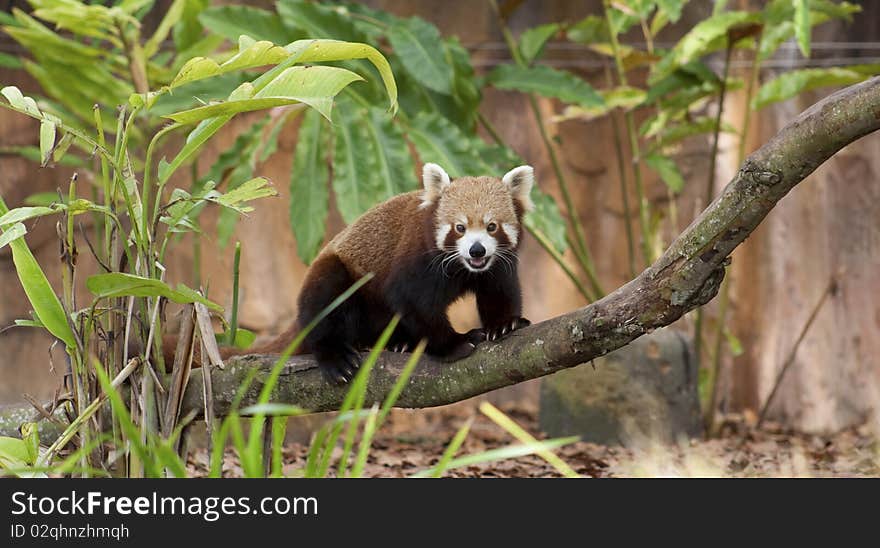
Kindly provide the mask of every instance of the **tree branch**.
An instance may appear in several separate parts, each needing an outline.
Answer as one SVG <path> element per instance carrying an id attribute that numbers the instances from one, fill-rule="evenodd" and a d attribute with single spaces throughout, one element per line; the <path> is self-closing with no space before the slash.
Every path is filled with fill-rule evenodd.
<path id="1" fill-rule="evenodd" d="M 706 210 L 675 240 L 662 257 L 633 280 L 596 303 L 518 331 L 498 343 L 484 343 L 469 357 L 449 365 L 424 357 L 397 402 L 398 407 L 420 408 L 447 404 L 584 363 L 612 351 L 653 330 L 671 324 L 687 312 L 710 301 L 717 292 L 729 254 L 741 244 L 784 195 L 842 147 L 880 128 L 880 76 L 840 91 L 814 105 L 781 130 L 775 137 L 748 157 L 733 180 Z M 272 399 L 293 404 L 318 412 L 338 409 L 347 388 L 327 385 L 310 356 L 299 356 L 289 359 Z M 215 416 L 226 416 L 241 381 L 254 366 L 260 371 L 240 405 L 254 404 L 276 356 L 255 355 L 230 358 L 225 369 L 212 371 Z M 370 378 L 367 403 L 383 400 L 403 367 L 406 355 L 383 353 Z M 202 413 L 202 370 L 193 371 L 183 402 L 183 414 L 193 410 Z"/>

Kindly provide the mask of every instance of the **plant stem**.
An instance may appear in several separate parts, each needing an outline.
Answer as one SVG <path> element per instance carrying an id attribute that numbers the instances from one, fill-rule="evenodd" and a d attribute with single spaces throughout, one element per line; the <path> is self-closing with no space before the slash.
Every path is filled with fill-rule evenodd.
<path id="1" fill-rule="evenodd" d="M 771 404 L 776 395 L 784 377 L 796 358 L 797 351 L 829 295 L 835 293 L 837 285 L 837 277 L 840 273 L 832 276 L 829 281 L 819 300 L 814 306 L 809 316 L 807 321 L 802 328 L 787 358 L 779 372 L 776 378 L 772 389 L 770 393 L 762 406 L 756 426 L 757 429 L 762 425 Z"/>
<path id="2" fill-rule="evenodd" d="M 724 333 L 727 317 L 731 282 L 729 266 L 720 290 L 720 299 L 711 368 L 711 396 L 704 416 L 707 432 L 711 433 L 714 426 L 720 387 L 719 388 Z M 745 145 L 751 112 L 751 101 L 754 88 L 754 83 L 757 79 L 760 68 L 760 62 L 755 54 L 746 93 L 743 126 L 738 151 L 737 165 L 742 165 L 745 157 Z M 719 113 L 716 123 L 715 143 L 712 150 L 717 153 L 717 146 L 721 123 L 721 113 L 723 106 L 732 47 L 728 46 L 722 84 L 722 96 L 719 102 Z M 702 318 L 703 308 L 697 310 L 697 327 L 702 328 Z M 709 174 L 715 174 L 713 166 Z M 712 190 L 714 186 L 710 184 L 708 189 Z M 716 154 L 713 153 L 713 164 Z M 707 205 L 712 201 L 708 199 Z"/>
<path id="3" fill-rule="evenodd" d="M 640 168 L 640 147 L 633 117 L 631 112 L 624 112 L 626 130 L 631 150 L 635 188 L 639 209 L 639 223 L 642 242 L 641 243 L 643 258 L 646 264 L 652 263 L 654 259 L 651 244 L 653 240 L 650 230 L 650 214 L 649 205 L 645 196 Z M 609 32 L 611 46 L 620 85 L 627 85 L 626 73 L 616 32 Z M 603 3 L 605 20 L 610 30 L 612 26 L 610 15 L 610 0 L 604 0 Z"/>
<path id="4" fill-rule="evenodd" d="M 492 138 L 495 143 L 501 146 L 505 146 L 505 143 L 496 129 L 486 117 L 482 113 L 478 111 L 477 114 L 478 120 L 480 123 L 489 134 Z"/>
<path id="5" fill-rule="evenodd" d="M 626 173 L 620 130 L 617 119 L 614 112 L 610 112 L 609 117 L 612 129 L 614 143 L 619 175 L 620 190 L 623 204 L 623 215 L 625 231 L 627 242 L 628 262 L 630 277 L 635 277 L 636 273 L 635 260 L 635 249 L 631 223 L 630 218 L 630 206 L 625 174 Z M 605 74 L 609 87 L 613 85 L 612 77 L 609 69 L 606 64 Z"/>
<path id="6" fill-rule="evenodd" d="M 233 271 L 233 284 L 232 307 L 227 345 L 234 346 L 235 342 L 238 320 L 239 296 L 239 281 L 241 250 L 241 245 L 238 240 L 235 247 Z"/>
<path id="7" fill-rule="evenodd" d="M 583 297 L 589 302 L 596 300 L 596 297 L 589 292 L 565 261 L 563 257 L 553 246 L 545 234 L 539 230 L 528 226 L 527 229 L 530 233 L 541 246 L 553 259 L 560 267 L 575 286 Z"/>

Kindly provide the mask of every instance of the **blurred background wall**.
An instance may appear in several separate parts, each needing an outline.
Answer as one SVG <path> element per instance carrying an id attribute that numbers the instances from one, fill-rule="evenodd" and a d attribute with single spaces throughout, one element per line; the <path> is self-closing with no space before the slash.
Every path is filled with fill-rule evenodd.
<path id="1" fill-rule="evenodd" d="M 723 365 L 720 404 L 724 411 L 758 410 L 798 334 L 832 275 L 838 273 L 838 290 L 823 306 L 775 400 L 771 415 L 795 428 L 813 431 L 834 430 L 862 421 L 880 402 L 880 284 L 874 278 L 880 267 L 880 136 L 873 135 L 843 150 L 785 198 L 734 256 L 731 276 L 730 330 L 741 340 L 744 352 Z M 273 157 L 260 173 L 273 180 L 282 197 L 259 202 L 256 211 L 238 223 L 235 236 L 243 245 L 241 325 L 268 337 L 282 330 L 294 318 L 296 297 L 306 268 L 296 256 L 296 244 L 288 225 L 287 182 L 296 133 L 293 129 L 279 140 L 280 153 Z M 560 105 L 539 98 L 551 134 L 555 137 L 605 290 L 610 291 L 629 279 L 624 236 L 625 219 L 609 121 L 550 123 Z M 486 3 L 461 0 L 374 0 L 367 3 L 401 16 L 417 15 L 437 24 L 443 34 L 457 34 L 471 52 L 478 74 L 509 58 L 493 14 Z M 54 391 L 66 366 L 61 348 L 50 349 L 52 340 L 36 330 L 17 328 L 0 332 L 0 404 L 21 401 L 23 392 L 44 399 Z M 30 194 L 64 188 L 72 172 L 66 168 L 39 169 L 32 163 L 1 151 L 3 146 L 37 144 L 38 127 L 32 120 L 0 111 L 0 191 L 12 208 Z M 536 168 L 538 184 L 558 198 L 557 186 L 535 122 L 523 95 L 487 88 L 481 110 L 518 153 Z M 537 322 L 586 304 L 560 270 L 528 237 L 522 247 L 521 271 L 527 317 Z M 880 2 L 862 1 L 863 11 L 851 25 L 825 25 L 814 38 L 814 57 L 806 63 L 828 65 L 880 61 Z M 678 227 L 665 226 L 670 239 L 702 209 L 709 151 L 706 140 L 688 141 L 679 156 L 687 187 L 677 199 Z M 578 19 L 599 11 L 600 1 L 526 0 L 509 21 L 515 32 L 546 22 Z M 217 211 L 207 211 L 201 268 L 212 298 L 228 306 L 231 292 L 232 246 L 218 250 L 210 237 Z M 604 87 L 606 60 L 570 42 L 550 43 L 544 62 L 581 74 Z M 746 152 L 753 150 L 829 89 L 762 110 L 751 127 Z M 29 306 L 16 278 L 8 248 L 0 251 L 0 328 L 28 315 Z M 61 280 L 54 224 L 47 220 L 30 227 L 27 241 L 54 284 Z M 199 155 L 198 168 L 202 173 L 252 120 L 241 115 Z M 681 21 L 663 32 L 671 43 L 709 13 L 711 2 L 690 2 Z M 172 281 L 191 282 L 193 256 L 185 240 L 166 264 Z M 721 142 L 723 157 L 716 169 L 716 191 L 726 183 L 737 170 L 737 140 L 727 139 Z M 793 44 L 786 44 L 781 54 L 766 65 L 760 78 L 805 64 Z M 742 125 L 744 98 L 736 91 L 729 96 L 724 118 L 737 128 Z M 471 300 L 454 306 L 455 323 L 462 329 L 478 322 Z M 24 74 L 0 69 L 0 83 L 20 86 L 26 93 L 39 88 Z M 537 383 L 533 381 L 505 390 L 493 397 L 537 399 Z M 656 205 L 668 199 L 664 184 L 649 180 L 649 197 Z M 331 234 L 342 228 L 340 217 L 332 211 L 328 226 Z M 81 276 L 94 271 L 85 253 L 81 255 Z M 2 36 L 0 50 L 14 54 L 16 45 Z M 733 70 L 747 73 L 748 61 L 734 58 Z M 692 317 L 678 322 L 679 329 L 692 330 Z"/>

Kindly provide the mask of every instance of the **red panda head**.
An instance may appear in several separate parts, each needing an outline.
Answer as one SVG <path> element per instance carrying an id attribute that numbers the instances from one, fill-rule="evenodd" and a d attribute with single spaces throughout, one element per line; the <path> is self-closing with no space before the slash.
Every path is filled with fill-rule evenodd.
<path id="1" fill-rule="evenodd" d="M 500 178 L 486 176 L 478 177 L 462 177 L 451 181 L 447 173 L 438 165 L 428 162 L 423 169 L 423 209 L 435 205 L 435 246 L 451 260 L 458 260 L 471 272 L 487 271 L 496 260 L 511 261 L 520 240 L 522 215 L 534 207 L 529 195 L 534 183 L 534 174 L 532 166 L 521 166 L 513 169 Z"/>

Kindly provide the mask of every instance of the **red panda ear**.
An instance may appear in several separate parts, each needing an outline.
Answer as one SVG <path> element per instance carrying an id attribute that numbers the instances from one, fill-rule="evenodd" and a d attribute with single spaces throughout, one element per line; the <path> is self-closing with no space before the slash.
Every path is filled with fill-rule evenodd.
<path id="1" fill-rule="evenodd" d="M 436 202 L 440 196 L 451 184 L 449 176 L 443 168 L 436 164 L 432 163 L 426 163 L 423 167 L 423 181 L 424 189 L 422 207 L 426 207 Z"/>
<path id="2" fill-rule="evenodd" d="M 525 165 L 514 168 L 503 176 L 502 182 L 507 185 L 514 199 L 519 201 L 525 211 L 533 211 L 534 205 L 530 197 L 531 190 L 534 185 L 534 171 L 531 166 Z"/>

